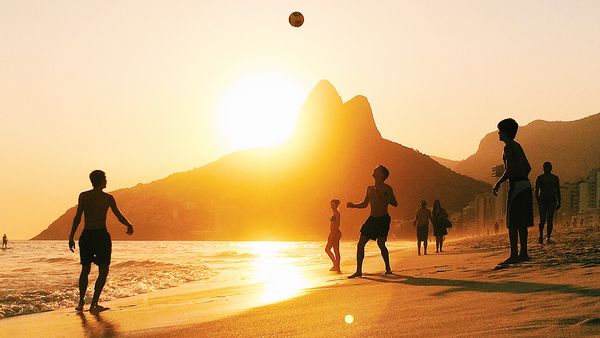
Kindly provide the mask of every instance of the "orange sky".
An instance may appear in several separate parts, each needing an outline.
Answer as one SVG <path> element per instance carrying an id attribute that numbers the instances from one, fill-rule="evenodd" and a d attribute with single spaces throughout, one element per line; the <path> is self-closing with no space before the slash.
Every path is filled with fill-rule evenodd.
<path id="1" fill-rule="evenodd" d="M 292 80 L 304 96 L 319 79 L 330 79 L 345 100 L 359 93 L 369 97 L 382 136 L 426 153 L 459 160 L 474 152 L 482 135 L 494 129 L 497 120 L 510 114 L 523 124 L 536 119 L 569 120 L 600 112 L 600 71 L 600 2 L 596 1 L 338 1 L 118 1 L 43 1 L 9 0 L 0 2 L 0 146 L 3 158 L 0 179 L 0 231 L 12 238 L 31 238 L 76 201 L 78 192 L 88 187 L 87 172 L 100 167 L 108 172 L 109 190 L 158 179 L 169 174 L 205 164 L 234 149 L 219 129 L 218 101 L 239 78 L 262 72 L 279 74 Z M 298 30 L 287 25 L 287 15 L 295 9 L 305 13 L 306 24 Z"/>

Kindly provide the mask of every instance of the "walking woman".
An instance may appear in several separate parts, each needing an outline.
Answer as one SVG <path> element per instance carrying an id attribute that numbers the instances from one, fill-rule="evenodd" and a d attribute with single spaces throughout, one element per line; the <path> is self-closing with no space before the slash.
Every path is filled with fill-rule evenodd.
<path id="1" fill-rule="evenodd" d="M 442 208 L 439 200 L 435 200 L 434 203 L 432 213 L 433 227 L 433 231 L 436 241 L 436 253 L 443 252 L 443 246 L 444 236 L 448 234 L 446 227 L 447 227 L 447 223 L 448 215 L 446 211 Z"/>

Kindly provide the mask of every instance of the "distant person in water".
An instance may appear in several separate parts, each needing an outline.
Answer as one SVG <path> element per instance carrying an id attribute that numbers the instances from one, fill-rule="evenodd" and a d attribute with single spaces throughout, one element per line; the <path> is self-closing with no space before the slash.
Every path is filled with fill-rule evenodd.
<path id="1" fill-rule="evenodd" d="M 494 229 L 495 235 L 497 235 L 499 231 L 499 223 L 496 221 L 494 225 Z"/>
<path id="2" fill-rule="evenodd" d="M 427 249 L 428 243 L 427 243 L 429 227 L 428 227 L 430 220 L 433 224 L 432 214 L 431 211 L 427 208 L 427 204 L 424 200 L 420 202 L 420 206 L 417 211 L 415 217 L 413 221 L 414 226 L 416 226 L 417 238 L 418 255 L 421 255 L 421 242 L 423 242 L 424 251 L 424 255 L 427 255 Z"/>
<path id="3" fill-rule="evenodd" d="M 7 248 L 8 246 L 8 239 L 6 234 L 4 234 L 2 240 L 2 248 Z"/>
<path id="4" fill-rule="evenodd" d="M 338 209 L 340 202 L 337 198 L 330 201 L 330 204 L 333 214 L 330 219 L 330 230 L 327 243 L 325 249 L 325 251 L 331 260 L 333 265 L 330 271 L 336 271 L 341 274 L 340 263 L 340 255 L 339 244 L 342 234 L 340 230 L 340 213 Z"/>
<path id="5" fill-rule="evenodd" d="M 535 196 L 538 203 L 540 220 L 539 223 L 539 243 L 543 245 L 543 232 L 545 223 L 547 222 L 547 243 L 551 243 L 551 236 L 553 228 L 553 220 L 554 212 L 560 208 L 561 202 L 560 186 L 559 179 L 556 175 L 552 174 L 552 164 L 549 162 L 544 162 L 543 167 L 544 173 L 537 177 L 535 185 Z"/>
<path id="6" fill-rule="evenodd" d="M 503 174 L 496 183 L 493 188 L 494 195 L 496 196 L 502 182 L 509 180 L 509 189 L 507 207 L 507 224 L 511 248 L 510 257 L 500 264 L 508 264 L 515 263 L 520 261 L 529 260 L 527 249 L 528 227 L 533 226 L 533 210 L 532 189 L 531 184 L 528 178 L 531 168 L 524 151 L 520 144 L 514 140 L 516 136 L 518 128 L 517 122 L 513 119 L 508 118 L 499 122 L 497 127 L 500 141 L 505 143 L 503 154 L 503 159 L 505 170 Z M 518 243 L 520 240 L 520 254 L 518 250 Z"/>
<path id="7" fill-rule="evenodd" d="M 113 196 L 102 191 L 108 183 L 104 172 L 100 170 L 95 170 L 89 174 L 93 189 L 83 192 L 79 196 L 78 205 L 69 239 L 69 248 L 73 253 L 75 248 L 74 236 L 83 214 L 84 218 L 84 228 L 79 239 L 80 257 L 82 268 L 79 280 L 79 288 L 80 296 L 76 311 L 83 311 L 84 300 L 88 284 L 88 278 L 91 268 L 91 263 L 98 265 L 99 275 L 95 284 L 95 288 L 89 312 L 98 312 L 108 309 L 98 304 L 99 298 L 107 278 L 111 259 L 112 241 L 106 227 L 106 218 L 109 207 L 121 223 L 127 226 L 126 234 L 133 235 L 133 226 L 121 213 Z"/>
<path id="8" fill-rule="evenodd" d="M 367 187 L 364 201 L 358 204 L 347 202 L 347 208 L 366 208 L 369 204 L 371 207 L 370 215 L 360 229 L 360 237 L 357 246 L 357 267 L 356 272 L 347 278 L 354 278 L 362 276 L 362 265 L 364 257 L 364 250 L 365 246 L 369 240 L 376 240 L 379 247 L 385 264 L 386 274 L 392 273 L 389 261 L 389 253 L 385 244 L 387 240 L 391 219 L 388 213 L 388 205 L 398 206 L 392 187 L 386 184 L 385 181 L 389 175 L 389 170 L 385 167 L 380 165 L 373 171 L 374 185 Z"/>
<path id="9" fill-rule="evenodd" d="M 446 211 L 442 208 L 439 200 L 435 200 L 434 203 L 432 213 L 432 218 L 433 231 L 436 242 L 436 253 L 443 252 L 443 247 L 444 237 L 448 234 L 447 230 L 448 222 L 448 215 Z"/>

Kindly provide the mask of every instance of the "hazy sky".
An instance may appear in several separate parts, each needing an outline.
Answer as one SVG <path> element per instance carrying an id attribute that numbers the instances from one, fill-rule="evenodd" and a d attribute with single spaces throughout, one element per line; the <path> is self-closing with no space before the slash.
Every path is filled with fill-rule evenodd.
<path id="1" fill-rule="evenodd" d="M 494 129 L 498 119 L 513 115 L 522 125 L 536 119 L 571 120 L 600 112 L 600 1 L 298 1 L 54 1 L 0 0 L 0 147 L 2 156 L 0 182 L 0 232 L 19 239 L 35 235 L 76 201 L 78 192 L 88 188 L 88 172 L 99 167 L 108 172 L 110 190 L 159 179 L 173 172 L 190 169 L 216 159 L 234 148 L 220 128 L 217 105 L 239 79 L 250 74 L 271 73 L 291 80 L 304 97 L 320 78 L 332 81 L 346 101 L 358 93 L 369 97 L 378 126 L 384 137 L 427 153 L 460 160 L 475 152 L 483 134 Z M 287 17 L 294 9 L 303 12 L 307 21 L 299 30 L 288 26 Z"/>

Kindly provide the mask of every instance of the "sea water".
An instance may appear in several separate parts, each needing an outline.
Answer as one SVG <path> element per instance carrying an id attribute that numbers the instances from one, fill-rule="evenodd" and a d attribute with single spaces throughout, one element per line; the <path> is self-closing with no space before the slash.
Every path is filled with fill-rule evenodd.
<path id="1" fill-rule="evenodd" d="M 282 277 L 298 279 L 308 270 L 321 269 L 326 276 L 331 263 L 324 251 L 325 242 L 184 241 L 114 241 L 109 276 L 100 300 L 104 301 L 147 293 L 191 283 L 207 289 L 261 282 L 287 283 Z M 0 251 L 0 318 L 34 313 L 75 306 L 78 299 L 78 280 L 80 269 L 78 250 L 74 253 L 69 251 L 67 241 L 10 241 L 11 249 Z M 342 241 L 340 247 L 342 262 L 354 261 L 356 243 Z M 89 305 L 98 269 L 93 265 L 86 301 Z M 366 256 L 379 255 L 379 249 L 373 243 L 366 248 Z M 406 242 L 388 242 L 388 248 L 393 249 L 407 246 Z"/>

